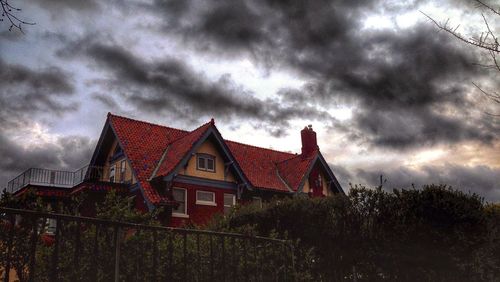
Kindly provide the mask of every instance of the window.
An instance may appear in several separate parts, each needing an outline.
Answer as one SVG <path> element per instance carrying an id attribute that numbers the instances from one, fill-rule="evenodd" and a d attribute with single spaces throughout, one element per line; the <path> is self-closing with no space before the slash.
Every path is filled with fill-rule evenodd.
<path id="1" fill-rule="evenodd" d="M 232 208 L 236 203 L 236 199 L 235 195 L 231 194 L 226 194 L 225 192 L 224 197 L 224 214 L 225 214 L 229 213 Z"/>
<path id="2" fill-rule="evenodd" d="M 204 171 L 215 172 L 215 157 L 211 155 L 203 154 L 198 154 L 197 157 L 197 169 L 200 170 Z"/>
<path id="3" fill-rule="evenodd" d="M 262 206 L 262 198 L 258 197 L 252 197 L 252 203 L 257 206 L 261 208 L 262 208 L 263 204 Z"/>
<path id="4" fill-rule="evenodd" d="M 196 204 L 203 205 L 207 205 L 216 206 L 215 198 L 215 194 L 214 192 L 202 191 L 197 191 L 196 194 Z"/>
<path id="5" fill-rule="evenodd" d="M 114 165 L 110 167 L 109 177 L 109 181 L 112 182 L 116 181 L 115 180 L 115 165 Z"/>
<path id="6" fill-rule="evenodd" d="M 179 203 L 178 207 L 177 208 L 173 208 L 172 213 L 173 216 L 187 217 L 187 204 L 186 206 L 187 198 L 187 194 L 186 189 L 178 188 L 173 188 L 173 199 Z"/>
<path id="7" fill-rule="evenodd" d="M 57 220 L 53 218 L 48 218 L 46 221 L 47 224 L 46 229 L 46 233 L 49 234 L 54 234 L 56 233 L 57 225 Z"/>
<path id="8" fill-rule="evenodd" d="M 122 184 L 125 180 L 126 164 L 126 160 L 122 160 L 120 163 L 120 182 L 122 182 Z"/>

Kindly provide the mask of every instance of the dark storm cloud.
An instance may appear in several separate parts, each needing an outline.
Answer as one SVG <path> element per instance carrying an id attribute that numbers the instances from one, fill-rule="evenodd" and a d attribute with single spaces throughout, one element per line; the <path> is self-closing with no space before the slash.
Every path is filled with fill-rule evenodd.
<path id="1" fill-rule="evenodd" d="M 2 134 L 0 137 L 0 154 L 3 158 L 0 158 L 0 190 L 6 186 L 7 182 L 11 180 L 21 172 L 32 167 L 38 167 L 50 169 L 59 169 L 74 170 L 88 163 L 92 152 L 95 146 L 95 141 L 91 140 L 87 137 L 77 136 L 67 136 L 58 138 L 55 143 L 47 144 L 43 144 L 43 146 L 38 146 L 22 147 L 19 143 L 9 139 L 8 137 Z"/>
<path id="2" fill-rule="evenodd" d="M 67 101 L 74 95 L 74 88 L 71 77 L 61 69 L 57 67 L 49 67 L 42 69 L 34 70 L 22 65 L 9 64 L 0 59 L 0 157 L 0 187 L 4 187 L 7 182 L 21 171 L 31 167 L 68 168 L 72 169 L 81 164 L 82 160 L 88 159 L 93 143 L 87 137 L 71 136 L 58 138 L 56 142 L 37 146 L 23 147 L 19 141 L 12 138 L 13 136 L 25 133 L 26 127 L 32 125 L 33 120 L 39 120 L 44 117 L 61 117 L 67 113 L 76 111 L 78 104 Z M 36 138 L 34 135 L 29 138 Z"/>
<path id="3" fill-rule="evenodd" d="M 498 124 L 492 123 L 491 119 L 484 119 L 471 111 L 474 106 L 467 97 L 472 81 L 480 79 L 484 72 L 472 66 L 477 59 L 474 53 L 457 45 L 450 37 L 443 33 L 438 33 L 432 25 L 423 23 L 409 29 L 387 29 L 369 30 L 363 29 L 363 22 L 368 16 L 378 12 L 400 13 L 416 8 L 421 1 L 408 1 L 403 4 L 380 1 L 264 1 L 205 1 L 201 3 L 191 1 L 183 6 L 180 13 L 176 14 L 167 9 L 157 9 L 165 19 L 164 31 L 170 34 L 177 34 L 193 44 L 196 49 L 218 55 L 248 53 L 268 66 L 281 66 L 299 74 L 311 82 L 302 89 L 284 89 L 279 93 L 282 100 L 290 103 L 329 106 L 348 103 L 355 108 L 350 126 L 346 127 L 354 136 L 373 145 L 401 149 L 443 142 L 455 143 L 466 139 L 479 140 L 488 143 L 498 136 Z M 170 23 L 175 17 L 175 25 Z"/>
<path id="4" fill-rule="evenodd" d="M 39 70 L 34 70 L 22 65 L 9 64 L 5 62 L 0 58 L 0 128 L 3 130 L 21 125 L 25 121 L 33 119 L 34 115 L 61 115 L 66 112 L 77 110 L 77 104 L 70 102 L 64 102 L 61 100 L 69 98 L 74 94 L 74 87 L 70 76 L 61 69 L 57 67 L 50 67 Z"/>
<path id="5" fill-rule="evenodd" d="M 93 11 L 98 10 L 100 6 L 99 1 L 89 0 L 85 1 L 75 0 L 39 0 L 35 2 L 41 7 L 45 9 L 54 15 L 58 14 L 62 12 L 67 9 L 68 10 L 73 10 L 78 12 L 87 11 Z"/>
<path id="6" fill-rule="evenodd" d="M 380 184 L 380 175 L 383 175 L 384 183 L 384 187 L 389 190 L 395 188 L 399 189 L 404 188 L 420 187 L 427 184 L 443 184 L 450 185 L 454 188 L 467 192 L 473 192 L 478 194 L 483 197 L 488 201 L 500 201 L 500 191 L 497 189 L 500 182 L 500 170 L 486 166 L 467 166 L 451 164 L 444 166 L 437 166 L 429 165 L 419 169 L 413 169 L 402 167 L 377 170 L 377 169 L 364 170 L 358 169 L 350 179 L 366 185 L 376 186 Z"/>
<path id="7" fill-rule="evenodd" d="M 316 119 L 330 118 L 328 114 L 310 106 L 272 99 L 262 100 L 254 97 L 253 93 L 236 84 L 229 75 L 223 75 L 216 81 L 211 81 L 202 74 L 195 71 L 178 59 L 170 58 L 149 61 L 134 54 L 119 46 L 99 43 L 86 38 L 76 43 L 70 43 L 67 49 L 61 50 L 58 54 L 63 57 L 71 57 L 68 48 L 92 60 L 94 65 L 98 66 L 107 74 L 104 79 L 98 81 L 102 86 L 118 97 L 123 98 L 130 104 L 134 105 L 138 110 L 159 115 L 181 116 L 194 122 L 203 116 L 212 116 L 229 119 L 236 117 L 248 118 L 256 122 L 254 126 L 263 128 L 275 136 L 283 135 L 289 124 L 290 119 L 301 117 Z M 100 95 L 95 98 L 104 103 L 109 104 L 111 97 Z M 79 49 L 72 48 L 77 45 Z"/>

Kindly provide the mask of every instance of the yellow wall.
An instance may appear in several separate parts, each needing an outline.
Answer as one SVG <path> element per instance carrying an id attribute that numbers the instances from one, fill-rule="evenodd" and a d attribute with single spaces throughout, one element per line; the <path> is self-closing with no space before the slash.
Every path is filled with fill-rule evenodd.
<path id="1" fill-rule="evenodd" d="M 303 190 L 301 190 L 305 193 L 309 193 L 310 191 L 309 179 L 307 178 L 309 178 L 308 175 L 304 183 Z"/>
<path id="2" fill-rule="evenodd" d="M 228 170 L 225 176 L 225 171 L 224 160 L 221 154 L 214 144 L 209 140 L 208 140 L 201 144 L 196 153 L 200 153 L 207 154 L 215 156 L 215 172 L 212 172 L 197 170 L 196 160 L 196 155 L 192 156 L 188 162 L 187 167 L 183 168 L 179 171 L 179 174 L 184 175 L 193 176 L 203 178 L 232 182 L 236 182 L 234 177 L 230 170 Z"/>
<path id="3" fill-rule="evenodd" d="M 330 189 L 328 189 L 327 180 L 327 179 L 323 171 L 320 170 L 320 173 L 319 173 L 322 180 L 323 194 L 327 196 L 331 195 Z M 311 191 L 309 183 L 309 177 L 308 175 L 306 180 L 305 180 L 302 192 L 307 193 L 308 193 Z"/>
<path id="4" fill-rule="evenodd" d="M 125 157 L 112 161 L 114 162 L 109 162 L 109 161 L 118 145 L 117 139 L 116 141 L 115 139 L 109 151 L 107 152 L 106 157 L 106 162 L 103 168 L 104 172 L 103 173 L 103 181 L 109 181 L 109 177 L 110 167 L 115 164 L 115 182 L 117 182 L 121 179 L 120 176 L 121 167 L 120 169 L 121 161 L 126 159 Z M 126 160 L 126 165 L 124 181 L 130 181 L 130 179 L 133 185 L 136 181 L 135 177 L 133 176 L 131 167 L 129 162 L 127 161 Z"/>

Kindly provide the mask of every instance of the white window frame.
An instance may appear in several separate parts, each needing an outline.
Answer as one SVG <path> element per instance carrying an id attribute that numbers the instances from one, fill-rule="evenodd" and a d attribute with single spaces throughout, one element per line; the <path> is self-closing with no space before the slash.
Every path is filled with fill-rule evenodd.
<path id="1" fill-rule="evenodd" d="M 225 193 L 224 194 L 224 198 L 223 207 L 226 208 L 231 208 L 235 206 L 236 204 L 236 196 L 235 194 Z M 230 205 L 226 205 L 225 200 L 226 195 L 232 196 L 232 204 Z M 224 211 L 225 213 L 225 210 Z"/>
<path id="2" fill-rule="evenodd" d="M 109 182 L 114 182 L 112 183 L 116 182 L 116 167 L 114 163 L 111 167 L 110 165 L 109 174 Z"/>
<path id="3" fill-rule="evenodd" d="M 173 210 L 172 211 L 172 216 L 174 217 L 189 218 L 188 212 L 187 209 L 188 208 L 187 203 L 187 189 L 183 188 L 175 187 L 171 188 L 174 190 L 183 190 L 184 192 L 184 213 L 180 213 Z"/>
<path id="4" fill-rule="evenodd" d="M 196 193 L 196 204 L 199 205 L 217 206 L 216 199 L 216 197 L 215 192 L 202 190 L 197 190 Z M 213 196 L 213 201 L 209 201 L 201 200 L 198 199 L 198 195 L 200 192 L 203 193 L 211 193 Z"/>
<path id="5" fill-rule="evenodd" d="M 125 180 L 126 168 L 126 161 L 125 159 L 120 161 L 120 181 L 122 184 Z"/>
<path id="6" fill-rule="evenodd" d="M 216 157 L 212 155 L 200 153 L 196 155 L 196 166 L 197 170 L 216 173 Z M 208 159 L 212 160 L 213 162 L 213 169 L 209 169 L 208 166 Z M 200 167 L 199 164 L 200 159 L 203 159 L 204 165 L 206 167 Z"/>
<path id="7" fill-rule="evenodd" d="M 252 200 L 253 204 L 258 205 L 259 208 L 262 208 L 263 206 L 263 201 L 261 197 L 254 196 L 253 198 L 252 196 Z"/>

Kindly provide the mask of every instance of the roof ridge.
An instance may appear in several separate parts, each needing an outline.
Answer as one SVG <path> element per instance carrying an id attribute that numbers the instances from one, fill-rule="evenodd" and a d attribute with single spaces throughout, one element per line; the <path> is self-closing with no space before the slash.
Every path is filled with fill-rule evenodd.
<path id="1" fill-rule="evenodd" d="M 209 124 L 211 124 L 211 122 L 206 122 L 208 123 L 203 124 L 195 129 L 191 131 L 186 131 L 187 134 L 179 137 L 173 140 L 166 145 L 169 146 L 183 138 L 188 136 L 193 133 L 197 130 Z"/>
<path id="2" fill-rule="evenodd" d="M 191 131 L 186 130 L 167 126 L 155 123 L 145 121 L 131 118 L 119 115 L 113 114 L 110 112 L 108 112 L 108 116 L 111 116 L 120 118 L 128 120 L 142 123 L 161 127 L 168 129 L 171 129 L 181 131 L 189 134 L 208 124 L 212 123 L 212 121 L 203 124 L 196 128 Z M 224 139 L 225 142 L 229 142 L 237 144 L 251 147 L 275 152 L 285 154 L 292 155 L 291 159 L 292 158 L 296 156 L 301 156 L 301 154 L 294 153 L 290 152 L 286 152 L 274 149 L 267 148 L 249 144 L 247 144 L 235 141 Z M 178 137 L 171 142 L 168 143 L 171 144 L 180 139 L 186 136 L 186 135 Z"/>
<path id="3" fill-rule="evenodd" d="M 225 140 L 225 142 L 228 142 L 235 143 L 235 144 L 247 146 L 255 148 L 260 149 L 271 151 L 279 153 L 291 155 L 292 157 L 292 158 L 296 156 L 300 156 L 300 154 L 288 152 L 281 151 L 274 149 L 269 148 L 261 147 L 255 145 L 247 144 L 235 141 L 229 140 Z"/>
<path id="4" fill-rule="evenodd" d="M 289 161 L 296 158 L 300 157 L 304 159 L 311 158 L 311 159 L 317 154 L 310 154 L 312 153 L 304 155 L 302 154 L 298 154 L 288 159 L 283 160 L 276 163 L 278 165 L 287 161 Z M 320 151 L 316 149 L 314 152 L 316 153 Z"/>
<path id="5" fill-rule="evenodd" d="M 161 127 L 163 128 L 176 130 L 181 131 L 186 133 L 190 133 L 191 132 L 183 129 L 182 129 L 171 127 L 159 124 L 146 121 L 142 120 L 135 119 L 119 115 L 113 114 L 110 112 L 108 112 L 108 116 L 116 117 L 124 119 L 131 121 L 138 122 L 155 126 Z"/>

